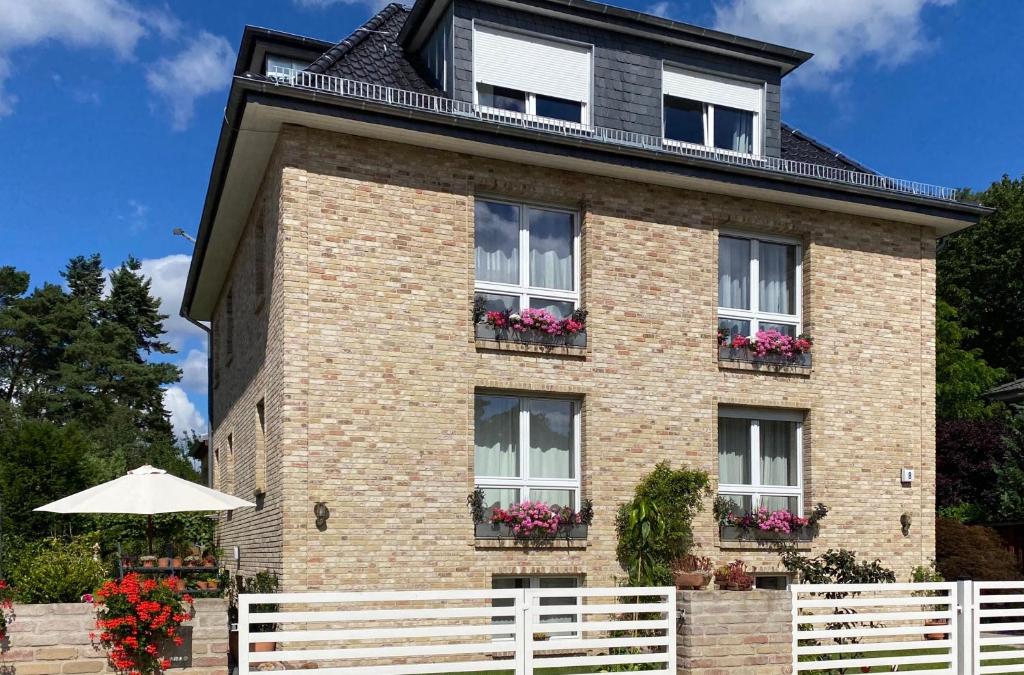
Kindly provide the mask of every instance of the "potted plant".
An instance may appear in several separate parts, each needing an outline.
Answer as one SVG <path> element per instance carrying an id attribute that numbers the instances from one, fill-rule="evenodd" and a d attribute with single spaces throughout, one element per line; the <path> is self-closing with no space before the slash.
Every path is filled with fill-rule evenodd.
<path id="1" fill-rule="evenodd" d="M 151 555 L 139 556 L 139 561 L 142 567 L 147 568 L 154 568 L 157 562 L 157 558 Z"/>
<path id="2" fill-rule="evenodd" d="M 274 572 L 264 571 L 258 573 L 253 577 L 243 579 L 241 585 L 240 592 L 248 594 L 254 594 L 277 593 L 279 584 L 278 579 Z M 269 652 L 276 651 L 277 643 L 269 641 L 265 642 L 257 642 L 250 644 L 249 651 L 256 652 Z M 252 633 L 268 633 L 276 630 L 276 624 L 271 623 L 263 624 L 251 624 L 250 629 Z M 252 606 L 253 610 L 260 613 L 265 612 L 275 612 L 279 609 L 277 604 L 257 604 Z"/>
<path id="3" fill-rule="evenodd" d="M 160 557 L 158 560 L 158 565 L 160 569 L 166 569 L 171 567 L 172 559 L 171 557 Z"/>
<path id="4" fill-rule="evenodd" d="M 207 552 L 203 557 L 203 566 L 210 568 L 215 568 L 217 559 L 213 553 Z"/>
<path id="5" fill-rule="evenodd" d="M 726 590 L 743 591 L 752 590 L 755 580 L 752 573 L 756 568 L 747 568 L 746 564 L 741 560 L 736 560 L 725 566 L 726 570 L 724 577 L 724 586 Z"/>
<path id="6" fill-rule="evenodd" d="M 929 565 L 918 565 L 912 571 L 910 579 L 911 583 L 937 583 L 945 581 L 941 573 L 937 570 L 934 561 Z M 926 640 L 946 640 L 948 632 L 932 632 L 923 634 Z M 949 623 L 948 619 L 925 619 L 925 626 L 945 626 Z M 933 597 L 937 595 L 937 591 L 916 591 L 912 594 L 916 597 Z M 922 605 L 922 609 L 926 611 L 941 611 L 946 608 L 941 605 Z"/>
<path id="7" fill-rule="evenodd" d="M 203 566 L 203 560 L 200 556 L 196 555 L 190 555 L 185 557 L 183 561 L 184 566 L 190 568 L 197 568 Z"/>
<path id="8" fill-rule="evenodd" d="M 723 590 L 727 586 L 729 573 L 729 565 L 721 565 L 714 570 L 713 576 L 715 585 L 718 589 Z"/>
<path id="9" fill-rule="evenodd" d="M 705 588 L 710 582 L 714 566 L 710 558 L 691 555 L 687 555 L 674 561 L 672 568 L 673 579 L 677 589 L 686 590 L 697 590 Z"/>

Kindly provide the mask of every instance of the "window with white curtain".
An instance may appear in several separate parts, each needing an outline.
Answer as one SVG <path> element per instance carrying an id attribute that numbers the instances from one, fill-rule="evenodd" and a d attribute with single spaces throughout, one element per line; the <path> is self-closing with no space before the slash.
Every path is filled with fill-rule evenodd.
<path id="1" fill-rule="evenodd" d="M 803 514 L 802 439 L 803 414 L 796 411 L 767 410 L 721 407 L 718 419 L 719 495 L 732 500 L 740 512 L 746 513 L 761 507 L 771 511 L 786 509 L 797 515 Z"/>
<path id="2" fill-rule="evenodd" d="M 561 318 L 571 315 L 579 303 L 579 228 L 577 215 L 570 211 L 478 198 L 475 205 L 475 248 L 476 292 L 484 301 L 485 309 L 519 311 L 525 308 L 546 309 Z"/>
<path id="3" fill-rule="evenodd" d="M 800 244 L 789 240 L 728 234 L 719 236 L 718 297 L 718 326 L 733 335 L 754 336 L 760 330 L 775 330 L 794 338 L 802 332 L 801 309 L 802 302 L 801 295 L 802 253 Z"/>
<path id="4" fill-rule="evenodd" d="M 484 491 L 486 508 L 509 506 L 527 500 L 544 502 L 551 506 L 578 509 L 580 485 L 579 401 L 574 399 L 521 397 L 496 394 L 476 394 L 475 399 L 475 456 L 474 461 L 476 485 Z"/>
<path id="5" fill-rule="evenodd" d="M 764 94 L 764 84 L 726 78 L 710 74 L 666 66 L 663 72 L 663 137 L 669 142 L 689 143 L 742 154 L 761 155 L 761 130 Z"/>

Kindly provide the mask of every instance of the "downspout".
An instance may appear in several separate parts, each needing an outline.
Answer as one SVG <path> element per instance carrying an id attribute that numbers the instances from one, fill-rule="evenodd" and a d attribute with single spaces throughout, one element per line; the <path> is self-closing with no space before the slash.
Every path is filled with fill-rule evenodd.
<path id="1" fill-rule="evenodd" d="M 213 349 L 211 329 L 190 316 L 182 309 L 180 315 L 191 323 L 199 328 L 206 333 L 208 344 L 207 375 L 207 402 L 208 440 L 206 474 L 206 485 L 212 488 L 212 465 L 213 459 L 210 453 L 212 453 L 212 415 L 212 381 L 213 376 L 212 367 L 212 353 Z"/>

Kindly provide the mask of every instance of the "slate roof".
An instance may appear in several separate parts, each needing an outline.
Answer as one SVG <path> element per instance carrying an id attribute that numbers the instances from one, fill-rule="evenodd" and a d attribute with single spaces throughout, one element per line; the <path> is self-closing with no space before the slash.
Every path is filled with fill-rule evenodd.
<path id="1" fill-rule="evenodd" d="M 350 35 L 327 51 L 308 67 L 309 71 L 424 93 L 443 95 L 422 76 L 407 58 L 402 47 L 398 43 L 398 36 L 411 10 L 393 2 L 385 7 Z M 869 173 L 875 172 L 800 131 L 783 124 L 781 150 L 783 159 L 790 159 L 837 168 Z"/>
<path id="2" fill-rule="evenodd" d="M 985 392 L 985 396 L 993 400 L 1010 402 L 1011 403 L 1024 401 L 1024 378 L 1022 378 L 996 387 Z"/>

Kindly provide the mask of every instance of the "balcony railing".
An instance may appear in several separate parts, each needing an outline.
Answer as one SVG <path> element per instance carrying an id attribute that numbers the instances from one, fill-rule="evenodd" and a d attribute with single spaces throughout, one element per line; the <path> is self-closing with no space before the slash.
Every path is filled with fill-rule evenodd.
<path id="1" fill-rule="evenodd" d="M 529 115 L 476 105 L 468 102 L 327 75 L 273 66 L 267 75 L 278 84 L 351 98 L 453 117 L 479 120 L 501 125 L 621 147 L 635 148 L 666 154 L 710 161 L 732 166 L 762 170 L 786 175 L 943 201 L 953 202 L 958 200 L 960 190 L 930 184 L 774 157 L 760 157 L 710 147 L 667 140 L 662 137 Z"/>

